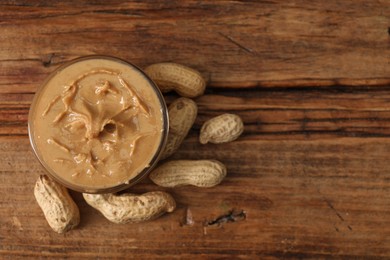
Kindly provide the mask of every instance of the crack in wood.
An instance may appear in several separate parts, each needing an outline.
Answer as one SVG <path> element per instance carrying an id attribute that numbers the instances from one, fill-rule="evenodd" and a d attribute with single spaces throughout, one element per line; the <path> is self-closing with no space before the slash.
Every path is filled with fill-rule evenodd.
<path id="1" fill-rule="evenodd" d="M 256 55 L 256 54 L 252 49 L 245 46 L 238 42 L 230 36 L 228 35 L 222 34 L 224 33 L 219 32 L 219 34 L 232 43 L 237 46 L 241 49 L 250 54 L 255 55 Z"/>
<path id="2" fill-rule="evenodd" d="M 135 14 L 133 10 L 95 10 L 97 11 L 93 11 L 93 13 L 108 14 L 117 14 L 124 15 L 130 17 L 139 18 L 143 18 L 146 16 L 141 14 L 136 13 Z"/>
<path id="3" fill-rule="evenodd" d="M 343 217 L 341 215 L 334 207 L 330 201 L 328 199 L 324 198 L 324 200 L 327 204 L 329 207 L 330 208 L 332 209 L 339 218 L 341 221 L 345 221 Z"/>
<path id="4" fill-rule="evenodd" d="M 52 63 L 52 59 L 53 59 L 55 54 L 53 53 L 52 53 L 46 58 L 48 59 L 44 59 L 43 58 L 42 63 L 44 67 L 49 67 Z"/>
<path id="5" fill-rule="evenodd" d="M 222 224 L 234 222 L 242 221 L 246 219 L 246 212 L 243 210 L 239 211 L 235 211 L 234 209 L 230 211 L 229 212 L 229 213 L 222 215 L 211 221 L 209 221 L 205 224 L 206 228 L 208 226 L 221 226 Z"/>

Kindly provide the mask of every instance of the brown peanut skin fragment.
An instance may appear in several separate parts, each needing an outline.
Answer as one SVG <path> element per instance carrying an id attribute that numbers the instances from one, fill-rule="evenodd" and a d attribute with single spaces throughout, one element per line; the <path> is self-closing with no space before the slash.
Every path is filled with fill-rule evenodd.
<path id="1" fill-rule="evenodd" d="M 181 97 L 172 102 L 168 109 L 169 119 L 169 132 L 166 145 L 161 155 L 160 159 L 164 159 L 172 155 L 179 147 L 187 135 L 189 131 L 194 123 L 196 118 L 198 109 L 196 103 L 192 100 L 187 98 Z"/>
<path id="2" fill-rule="evenodd" d="M 63 233 L 75 227 L 79 224 L 80 220 L 80 215 L 79 210 L 77 206 L 69 194 L 67 189 L 47 176 L 41 175 L 38 179 L 35 186 L 34 191 L 34 195 L 37 201 L 43 212 L 48 223 L 53 230 L 58 233 Z"/>
<path id="3" fill-rule="evenodd" d="M 150 192 L 140 195 L 136 195 L 128 193 L 120 195 L 110 194 L 93 194 L 83 193 L 84 198 L 88 204 L 102 213 L 109 221 L 120 224 L 135 222 L 140 222 L 155 219 L 167 212 L 172 212 L 176 207 L 175 201 L 169 193 L 158 191 Z"/>
<path id="4" fill-rule="evenodd" d="M 199 187 L 213 187 L 219 184 L 225 177 L 227 171 L 225 165 L 216 160 L 174 160 L 165 163 L 153 170 L 149 176 L 152 181 L 157 185 L 164 187 L 174 187 L 186 185 L 191 185 Z"/>
<path id="5" fill-rule="evenodd" d="M 205 144 L 209 142 L 214 144 L 230 142 L 235 140 L 243 133 L 244 129 L 243 121 L 238 115 L 232 114 L 222 114 L 222 115 L 212 118 L 206 121 L 201 127 L 199 140 L 201 144 Z"/>
<path id="6" fill-rule="evenodd" d="M 145 73 L 155 82 L 161 91 L 161 92 L 165 93 L 173 90 L 183 97 L 193 98 L 201 95 L 204 93 L 206 86 L 206 82 L 200 73 L 197 71 L 181 64 L 165 62 L 166 63 L 161 63 L 153 64 L 144 69 Z"/>

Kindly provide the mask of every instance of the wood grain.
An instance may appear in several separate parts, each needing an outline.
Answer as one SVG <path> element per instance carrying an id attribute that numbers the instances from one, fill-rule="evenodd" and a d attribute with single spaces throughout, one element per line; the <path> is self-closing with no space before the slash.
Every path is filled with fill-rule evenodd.
<path id="1" fill-rule="evenodd" d="M 199 107 L 198 117 L 193 128 L 193 135 L 197 134 L 203 122 L 212 117 L 224 113 L 234 113 L 240 115 L 245 123 L 245 135 L 255 139 L 302 139 L 346 137 L 390 137 L 390 110 L 388 106 L 390 99 L 390 87 L 366 88 L 342 88 L 328 87 L 330 88 L 312 89 L 304 88 L 268 90 L 222 90 L 208 89 L 205 95 L 195 100 Z M 0 135 L 7 136 L 13 135 L 26 136 L 27 130 L 28 110 L 34 94 L 9 94 L 4 96 L 4 101 L 0 102 Z M 179 96 L 170 94 L 165 96 L 168 104 Z"/>
<path id="2" fill-rule="evenodd" d="M 0 1 L 0 259 L 36 258 L 105 259 L 303 259 L 390 259 L 390 254 L 390 128 L 390 47 L 390 1 L 282 0 L 250 1 L 125 1 L 7 1 Z M 28 110 L 36 90 L 46 76 L 58 66 L 71 59 L 88 54 L 104 54 L 117 56 L 143 67 L 156 62 L 167 61 L 177 62 L 199 69 L 210 81 L 205 95 L 196 99 L 199 109 L 199 115 L 188 137 L 173 158 L 180 159 L 217 159 L 227 164 L 228 176 L 219 186 L 209 189 L 190 187 L 163 189 L 146 180 L 129 190 L 136 193 L 158 190 L 169 191 L 178 202 L 177 210 L 149 223 L 116 225 L 109 222 L 99 213 L 87 205 L 79 193 L 71 192 L 81 210 L 81 225 L 75 230 L 59 236 L 51 230 L 33 196 L 33 188 L 38 175 L 45 173 L 31 152 L 27 132 Z M 236 142 L 219 145 L 200 145 L 197 139 L 200 127 L 205 120 L 225 112 L 240 114 L 245 124 L 245 132 Z M 165 98 L 169 104 L 178 96 L 169 93 Z"/>
<path id="3" fill-rule="evenodd" d="M 80 207 L 82 219 L 80 228 L 60 236 L 50 229 L 32 195 L 33 184 L 42 170 L 30 151 L 27 138 L 3 139 L 0 154 L 5 161 L 0 172 L 0 192 L 2 196 L 0 210 L 0 254 L 18 257 L 24 256 L 63 257 L 79 258 L 88 256 L 123 257 L 129 254 L 135 258 L 153 258 L 158 255 L 168 257 L 200 257 L 206 254 L 210 257 L 241 257 L 251 259 L 265 256 L 276 257 L 308 257 L 317 258 L 333 256 L 344 258 L 364 257 L 369 258 L 386 258 L 389 252 L 390 224 L 389 212 L 390 190 L 388 168 L 389 140 L 382 138 L 363 140 L 359 138 L 342 138 L 335 140 L 284 141 L 274 140 L 253 140 L 247 137 L 227 145 L 200 145 L 195 137 L 188 139 L 174 158 L 215 158 L 227 164 L 228 176 L 221 185 L 211 189 L 185 187 L 168 190 L 178 202 L 178 210 L 150 223 L 118 225 L 110 223 L 99 213 L 86 205 L 79 193 L 72 194 Z M 244 210 L 247 219 L 241 221 L 207 226 L 208 223 L 229 212 L 231 209 Z M 147 181 L 132 188 L 132 192 L 142 192 L 162 189 Z M 193 214 L 194 226 L 183 225 L 187 207 Z"/>
<path id="4" fill-rule="evenodd" d="M 0 6 L 0 29 L 1 33 L 0 64 L 0 92 L 5 93 L 33 92 L 54 67 L 76 57 L 93 54 L 102 54 L 118 56 L 143 67 L 150 64 L 163 61 L 173 61 L 189 65 L 202 71 L 210 81 L 210 85 L 218 87 L 300 86 L 359 85 L 385 85 L 390 83 L 389 49 L 390 2 L 386 0 L 376 1 L 357 0 L 353 1 L 322 0 L 268 1 L 159 1 L 133 1 L 135 2 L 109 1 L 70 1 L 66 3 L 45 1 L 1 1 Z"/>

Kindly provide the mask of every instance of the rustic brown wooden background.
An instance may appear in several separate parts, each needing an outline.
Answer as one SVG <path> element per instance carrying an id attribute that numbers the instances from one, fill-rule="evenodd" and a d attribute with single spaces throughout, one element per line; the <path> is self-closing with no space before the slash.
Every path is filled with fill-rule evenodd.
<path id="1" fill-rule="evenodd" d="M 54 1 L 0 1 L 0 258 L 11 259 L 26 257 L 35 258 L 153 258 L 228 258 L 256 259 L 271 258 L 344 258 L 390 259 L 390 0 L 371 1 L 365 0 L 343 1 L 336 0 L 192 1 L 76 1 L 65 3 Z M 213 158 L 223 161 L 228 167 L 228 177 L 220 186 L 210 189 L 185 187 L 169 190 L 179 203 L 175 212 L 150 223 L 119 225 L 111 224 L 86 204 L 78 193 L 72 193 L 81 210 L 82 218 L 80 228 L 60 236 L 50 229 L 33 197 L 33 184 L 43 171 L 31 152 L 27 134 L 27 114 L 35 91 L 44 78 L 60 64 L 77 57 L 90 54 L 102 54 L 118 56 L 142 67 L 159 61 L 174 61 L 199 69 L 210 81 L 206 96 L 196 99 L 201 111 L 192 132 L 175 157 L 192 159 Z M 204 120 L 224 112 L 238 113 L 245 122 L 246 132 L 237 142 L 221 145 L 200 145 L 197 140 L 199 128 Z M 134 193 L 159 189 L 146 180 L 133 188 Z M 186 225 L 185 217 L 190 211 L 194 225 Z M 242 211 L 241 216 L 233 217 L 228 214 L 232 209 L 235 215 Z M 166 100 L 172 101 L 176 95 L 170 94 Z"/>

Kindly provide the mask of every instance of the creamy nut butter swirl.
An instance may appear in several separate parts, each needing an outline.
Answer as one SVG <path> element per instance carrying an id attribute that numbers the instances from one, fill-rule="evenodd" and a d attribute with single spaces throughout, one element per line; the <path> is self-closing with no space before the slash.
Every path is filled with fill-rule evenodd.
<path id="1" fill-rule="evenodd" d="M 61 69 L 47 81 L 35 99 L 35 107 L 30 118 L 30 134 L 35 144 L 35 151 L 42 162 L 59 178 L 68 183 L 91 189 L 105 188 L 128 182 L 148 166 L 160 147 L 164 130 L 164 123 L 163 104 L 152 84 L 139 70 L 124 62 L 109 58 L 96 57 L 75 62 Z"/>

